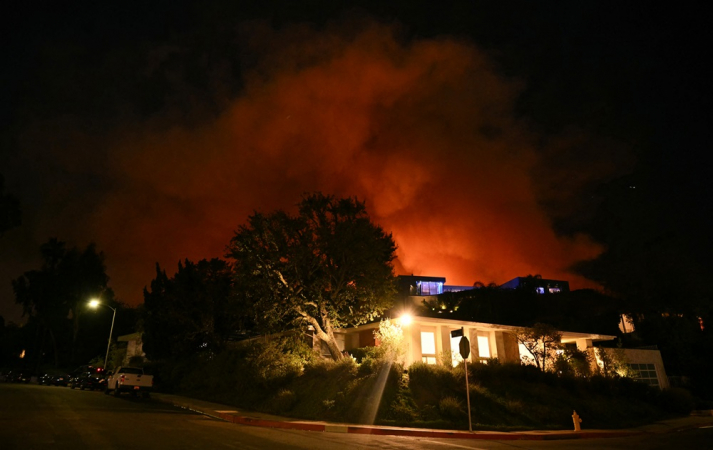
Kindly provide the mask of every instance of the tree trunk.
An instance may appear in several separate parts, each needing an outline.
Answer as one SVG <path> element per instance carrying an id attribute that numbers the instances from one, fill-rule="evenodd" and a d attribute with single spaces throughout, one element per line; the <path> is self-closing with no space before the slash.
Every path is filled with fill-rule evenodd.
<path id="1" fill-rule="evenodd" d="M 337 362 L 343 358 L 343 354 L 339 349 L 338 344 L 334 335 L 334 331 L 330 320 L 327 311 L 324 309 L 322 309 L 322 314 L 324 330 L 326 337 L 325 341 L 329 349 L 333 359 Z"/>
<path id="2" fill-rule="evenodd" d="M 332 326 L 328 319 L 323 320 L 324 326 L 323 328 L 315 318 L 306 314 L 302 314 L 303 318 L 312 326 L 318 339 L 326 344 L 329 350 L 333 360 L 338 361 L 342 359 L 343 355 L 339 348 L 333 332 Z"/>
<path id="3" fill-rule="evenodd" d="M 341 351 L 340 351 L 337 343 L 335 338 L 332 336 L 328 336 L 328 339 L 325 341 L 329 349 L 333 359 L 337 361 L 341 360 L 344 356 Z"/>

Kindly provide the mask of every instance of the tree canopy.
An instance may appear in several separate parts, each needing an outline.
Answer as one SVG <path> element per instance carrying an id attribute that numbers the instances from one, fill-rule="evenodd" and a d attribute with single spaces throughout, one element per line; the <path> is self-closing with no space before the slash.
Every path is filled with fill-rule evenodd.
<path id="1" fill-rule="evenodd" d="M 228 247 L 228 256 L 234 259 L 235 286 L 237 294 L 251 313 L 254 321 L 266 330 L 277 330 L 292 326 L 308 326 L 313 328 L 317 338 L 327 346 L 334 360 L 342 358 L 334 333 L 335 329 L 361 324 L 375 319 L 386 309 L 392 306 L 396 291 L 392 263 L 396 247 L 391 235 L 370 220 L 363 203 L 354 198 L 337 198 L 318 193 L 304 196 L 299 204 L 298 214 L 294 216 L 280 210 L 269 214 L 256 213 L 249 217 L 247 224 L 239 227 Z"/>
<path id="2" fill-rule="evenodd" d="M 104 302 L 113 303 L 113 291 L 108 287 L 109 277 L 106 275 L 103 252 L 98 252 L 94 244 L 89 244 L 84 250 L 76 247 L 68 248 L 65 242 L 52 238 L 39 247 L 44 262 L 40 269 L 28 271 L 12 282 L 16 303 L 22 305 L 24 315 L 39 323 L 42 335 L 38 352 L 42 354 L 45 335 L 49 335 L 55 361 L 55 365 L 59 364 L 62 347 L 69 347 L 68 359 L 73 362 L 77 350 L 81 316 L 89 299 L 100 296 Z"/>
<path id="3" fill-rule="evenodd" d="M 178 272 L 170 279 L 157 263 L 156 270 L 157 274 L 149 289 L 144 289 L 143 328 L 143 348 L 147 356 L 152 359 L 174 358 L 191 355 L 203 351 L 220 351 L 230 334 L 235 331 L 236 315 L 230 302 L 232 281 L 231 267 L 227 262 L 219 259 L 210 259 L 196 263 L 186 260 L 178 265 Z"/>

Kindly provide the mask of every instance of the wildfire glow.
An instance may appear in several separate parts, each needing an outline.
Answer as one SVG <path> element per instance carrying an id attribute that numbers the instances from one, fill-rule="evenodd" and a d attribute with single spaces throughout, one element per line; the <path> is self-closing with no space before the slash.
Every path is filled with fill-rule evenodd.
<path id="1" fill-rule="evenodd" d="M 170 111 L 148 123 L 128 120 L 106 135 L 61 138 L 62 129 L 33 131 L 34 140 L 51 135 L 51 142 L 34 144 L 38 149 L 65 144 L 73 159 L 56 161 L 75 173 L 92 172 L 95 161 L 102 160 L 102 178 L 110 181 L 112 187 L 88 205 L 73 204 L 55 213 L 54 224 L 67 222 L 67 240 L 91 236 L 106 255 L 111 284 L 120 299 L 134 305 L 142 301 L 141 292 L 154 276 L 156 262 L 171 271 L 179 260 L 221 257 L 234 230 L 252 213 L 294 208 L 303 193 L 316 191 L 365 200 L 372 219 L 393 235 L 398 247 L 395 273 L 446 276 L 448 284 L 471 285 L 476 281 L 502 283 L 514 277 L 535 274 L 569 281 L 573 289 L 593 285 L 566 272 L 571 263 L 598 255 L 601 249 L 584 236 L 560 237 L 552 230 L 550 218 L 542 211 L 540 194 L 556 197 L 569 188 L 551 180 L 574 180 L 550 166 L 541 171 L 541 150 L 535 150 L 536 137 L 512 113 L 520 88 L 518 83 L 500 76 L 483 52 L 464 42 L 444 38 L 403 44 L 388 27 L 372 24 L 356 34 L 336 28 L 318 32 L 304 28 L 257 32 L 244 51 L 253 51 L 260 62 L 253 73 L 246 73 L 244 91 L 227 103 L 221 115 L 189 126 L 176 126 Z M 587 167 L 576 167 L 576 180 L 588 180 Z M 88 220 L 76 220 L 76 210 L 90 213 Z M 99 148 L 106 152 L 104 159 L 93 156 Z"/>

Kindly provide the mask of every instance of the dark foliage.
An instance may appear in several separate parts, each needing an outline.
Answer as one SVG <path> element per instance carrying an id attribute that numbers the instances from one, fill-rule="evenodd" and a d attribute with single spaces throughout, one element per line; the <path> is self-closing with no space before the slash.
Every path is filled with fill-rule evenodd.
<path id="1" fill-rule="evenodd" d="M 29 271 L 13 281 L 16 302 L 22 306 L 24 315 L 28 317 L 28 326 L 35 330 L 35 336 L 27 357 L 36 362 L 38 368 L 50 358 L 56 367 L 85 363 L 90 359 L 103 353 L 102 348 L 106 349 L 106 338 L 111 322 L 111 311 L 89 312 L 86 304 L 93 298 L 101 298 L 102 302 L 115 308 L 122 307 L 113 300 L 113 291 L 108 287 L 109 278 L 105 273 L 104 256 L 92 243 L 83 249 L 67 247 L 65 243 L 54 238 L 40 247 L 43 263 L 41 269 Z M 108 312 L 108 322 L 101 322 L 100 316 Z M 123 330 L 120 325 L 115 331 Z M 120 323 L 125 323 L 126 315 Z"/>
<path id="2" fill-rule="evenodd" d="M 366 211 L 364 203 L 352 198 L 337 198 L 317 193 L 304 196 L 299 205 L 299 213 L 294 217 L 281 210 L 267 215 L 257 213 L 249 217 L 248 223 L 237 230 L 228 248 L 228 255 L 234 260 L 236 292 L 245 309 L 262 329 L 270 331 L 291 327 L 311 327 L 317 336 L 329 349 L 334 359 L 340 359 L 342 355 L 334 337 L 334 330 L 347 326 L 358 325 L 374 319 L 392 304 L 395 291 L 392 263 L 396 247 L 391 235 L 372 222 Z"/>
<path id="3" fill-rule="evenodd" d="M 156 277 L 151 283 L 150 289 L 144 289 L 144 303 L 142 318 L 144 350 L 149 359 L 186 358 L 199 353 L 213 353 L 222 350 L 231 336 L 240 329 L 239 315 L 231 299 L 232 279 L 231 267 L 227 262 L 217 259 L 199 261 L 196 265 L 188 260 L 179 264 L 177 273 L 171 278 L 156 264 Z"/>

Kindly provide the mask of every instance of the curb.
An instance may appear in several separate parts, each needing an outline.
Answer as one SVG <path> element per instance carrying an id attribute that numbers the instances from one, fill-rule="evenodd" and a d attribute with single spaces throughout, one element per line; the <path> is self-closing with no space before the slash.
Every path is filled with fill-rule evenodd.
<path id="1" fill-rule="evenodd" d="M 286 421 L 270 420 L 237 415 L 227 411 L 219 411 L 220 418 L 228 422 L 251 426 L 308 431 L 373 435 L 393 435 L 413 437 L 447 438 L 464 439 L 497 440 L 562 440 L 596 438 L 604 438 L 625 437 L 644 433 L 639 431 L 592 431 L 568 432 L 564 431 L 556 432 L 486 432 L 478 431 L 472 432 L 453 430 L 416 429 L 408 428 L 386 427 L 377 427 L 365 425 L 327 424 L 295 421 Z"/>
<path id="2" fill-rule="evenodd" d="M 596 438 L 605 438 L 626 437 L 645 433 L 641 431 L 626 430 L 618 431 L 561 431 L 507 432 L 443 430 L 407 428 L 361 425 L 336 424 L 320 422 L 310 422 L 268 419 L 244 416 L 235 411 L 221 411 L 201 408 L 190 402 L 185 402 L 170 398 L 164 398 L 154 397 L 160 401 L 166 403 L 234 424 L 268 428 L 335 433 L 343 433 L 369 435 L 421 437 L 459 439 L 500 440 L 570 440 Z"/>

